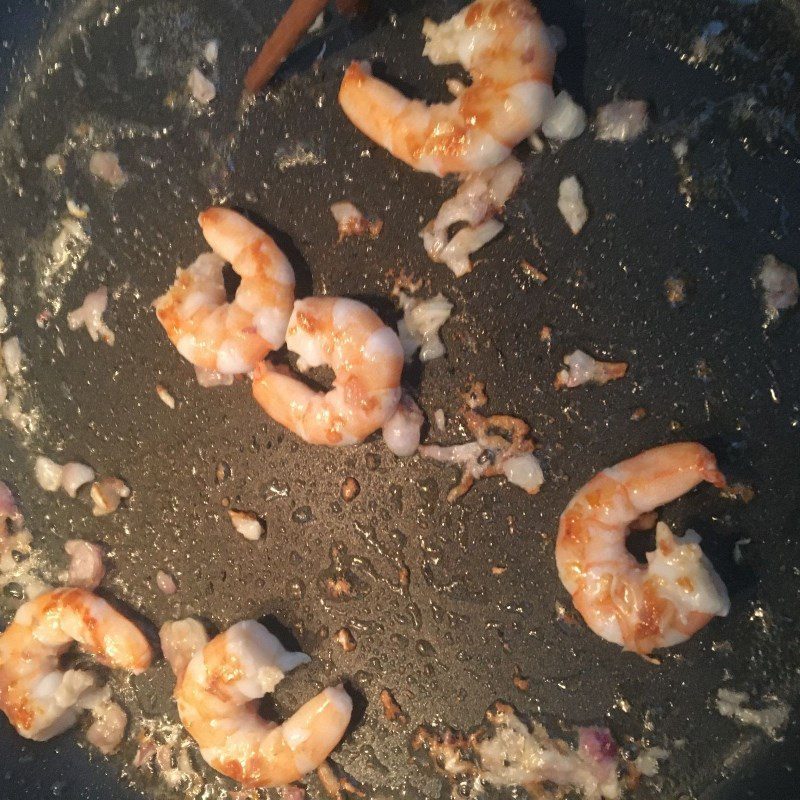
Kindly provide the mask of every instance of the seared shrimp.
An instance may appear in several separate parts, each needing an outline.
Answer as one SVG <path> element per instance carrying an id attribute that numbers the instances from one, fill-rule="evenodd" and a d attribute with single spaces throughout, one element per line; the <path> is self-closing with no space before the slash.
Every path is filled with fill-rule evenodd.
<path id="1" fill-rule="evenodd" d="M 81 695 L 93 686 L 92 674 L 79 670 L 61 671 L 58 658 L 75 642 L 82 650 L 95 656 L 100 663 L 139 674 L 149 666 L 152 655 L 151 647 L 137 627 L 102 599 L 87 590 L 76 588 L 63 588 L 50 591 L 21 606 L 12 622 L 0 636 L 0 707 L 20 734 L 29 739 L 46 740 L 62 732 L 74 724 L 79 714 Z"/>
<path id="2" fill-rule="evenodd" d="M 157 316 L 167 334 L 182 356 L 197 367 L 226 374 L 248 373 L 271 351 L 283 345 L 294 298 L 295 276 L 290 264 L 271 237 L 238 213 L 229 209 L 212 207 L 198 215 L 204 237 L 214 252 L 203 254 L 187 269 L 178 269 L 175 282 L 169 290 L 154 302 Z M 226 260 L 242 279 L 233 301 L 227 302 L 222 269 Z"/>
<path id="3" fill-rule="evenodd" d="M 286 651 L 277 639 L 256 621 L 239 622 L 204 645 L 197 632 L 198 624 L 175 623 L 162 629 L 162 642 L 176 673 L 175 697 L 182 723 L 198 744 L 203 758 L 216 770 L 248 787 L 274 787 L 294 782 L 318 767 L 338 744 L 349 722 L 352 710 L 352 699 L 341 686 L 325 689 L 279 726 L 258 715 L 258 700 L 276 687 L 286 672 L 310 660 L 305 654 Z M 194 655 L 186 663 L 185 656 L 176 654 L 176 647 Z M 174 626 L 184 624 L 184 629 L 179 630 Z"/>
<path id="4" fill-rule="evenodd" d="M 401 396 L 400 379 L 404 361 L 403 351 L 398 336 L 370 309 L 358 301 L 332 297 L 311 297 L 296 302 L 288 327 L 286 341 L 288 349 L 298 354 L 307 368 L 328 365 L 335 373 L 334 387 L 327 393 L 316 392 L 285 369 L 265 362 L 256 369 L 253 382 L 253 395 L 271 417 L 311 444 L 344 445 L 356 443 L 384 425 L 394 414 Z"/>
<path id="5" fill-rule="evenodd" d="M 630 524 L 642 515 L 681 496 L 705 480 L 720 488 L 726 484 L 713 455 L 699 443 L 687 442 L 657 447 L 602 471 L 578 491 L 561 516 L 556 549 L 558 574 L 588 626 L 601 637 L 640 654 L 685 641 L 717 615 L 726 616 L 730 607 L 726 588 L 700 548 L 697 534 L 690 531 L 678 539 L 663 522 L 657 526 L 656 549 L 647 554 L 647 566 L 640 565 L 624 545 Z"/>
<path id="6" fill-rule="evenodd" d="M 465 173 L 482 170 L 500 163 L 509 156 L 511 149 L 541 126 L 553 99 L 552 80 L 556 55 L 547 29 L 529 0 L 477 0 L 440 25 L 427 19 L 422 29 L 427 39 L 424 54 L 436 65 L 459 63 L 471 74 L 472 83 L 451 102 L 431 105 L 409 99 L 388 84 L 372 76 L 369 64 L 353 62 L 346 72 L 338 95 L 345 114 L 364 134 L 415 169 L 441 175 L 452 172 Z"/>

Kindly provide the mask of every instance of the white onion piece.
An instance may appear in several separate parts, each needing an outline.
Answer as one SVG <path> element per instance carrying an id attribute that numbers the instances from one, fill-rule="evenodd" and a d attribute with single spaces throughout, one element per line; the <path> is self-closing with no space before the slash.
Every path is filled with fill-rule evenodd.
<path id="1" fill-rule="evenodd" d="M 253 512 L 247 511 L 235 510 L 231 509 L 228 512 L 233 528 L 246 539 L 253 541 L 260 539 L 264 532 L 263 524 Z"/>
<path id="2" fill-rule="evenodd" d="M 424 415 L 412 398 L 404 393 L 401 398 L 395 413 L 384 425 L 382 431 L 384 440 L 388 448 L 399 457 L 407 457 L 413 455 L 419 447 L 421 426 L 424 422 Z"/>
<path id="3" fill-rule="evenodd" d="M 166 595 L 171 595 L 175 594 L 177 590 L 177 586 L 172 575 L 162 570 L 158 570 L 156 574 L 156 585 L 161 592 Z"/>
<path id="4" fill-rule="evenodd" d="M 209 388 L 221 386 L 230 386 L 233 382 L 234 376 L 231 374 L 219 372 L 194 365 L 197 380 L 200 386 L 205 388 Z"/>
<path id="5" fill-rule="evenodd" d="M 161 648 L 165 658 L 170 665 L 176 677 L 181 677 L 189 661 L 210 641 L 203 626 L 197 619 L 187 618 L 181 620 L 166 622 L 159 631 Z"/>
<path id="6" fill-rule="evenodd" d="M 87 294 L 81 306 L 67 313 L 67 323 L 70 330 L 76 330 L 81 327 L 85 327 L 92 340 L 96 342 L 101 338 L 108 346 L 113 346 L 115 341 L 114 332 L 107 326 L 102 317 L 107 308 L 108 300 L 108 291 L 106 286 L 101 286 L 96 290 Z"/>
<path id="7" fill-rule="evenodd" d="M 50 492 L 55 492 L 60 488 L 62 477 L 62 467 L 52 460 L 44 456 L 38 456 L 35 462 L 34 470 L 35 478 L 43 490 Z"/>
<path id="8" fill-rule="evenodd" d="M 503 228 L 502 224 L 491 216 L 501 210 L 516 188 L 522 175 L 522 165 L 514 157 L 510 157 L 497 166 L 466 176 L 455 196 L 443 203 L 435 219 L 428 223 L 420 233 L 425 250 L 434 262 L 446 264 L 457 277 L 461 277 L 473 269 L 469 256 L 497 236 Z M 449 229 L 457 223 L 467 224 L 450 238 Z"/>
<path id="9" fill-rule="evenodd" d="M 15 377 L 21 373 L 23 356 L 22 349 L 18 337 L 12 337 L 2 342 L 2 356 L 5 367 L 10 376 Z"/>
<path id="10" fill-rule="evenodd" d="M 536 494 L 544 481 L 544 477 L 541 466 L 537 458 L 531 453 L 526 453 L 506 459 L 502 465 L 503 472 L 509 482 L 520 487 L 530 494 Z"/>
<path id="11" fill-rule="evenodd" d="M 577 235 L 588 221 L 588 210 L 584 202 L 582 187 L 574 175 L 563 179 L 559 185 L 558 208 L 573 234 Z"/>
<path id="12" fill-rule="evenodd" d="M 566 91 L 562 91 L 556 96 L 549 113 L 542 124 L 541 130 L 545 137 L 556 140 L 565 141 L 574 139 L 580 136 L 586 128 L 587 118 L 586 112 L 578 105 Z"/>
<path id="13" fill-rule="evenodd" d="M 648 122 L 647 105 L 645 101 L 616 101 L 603 106 L 598 109 L 595 123 L 597 139 L 604 141 L 629 141 L 636 138 L 646 129 Z"/>
<path id="14" fill-rule="evenodd" d="M 105 574 L 105 568 L 103 562 L 103 551 L 98 545 L 79 539 L 67 540 L 64 546 L 64 550 L 70 558 L 67 579 L 67 585 L 93 590 L 99 586 Z"/>
<path id="15" fill-rule="evenodd" d="M 95 476 L 94 470 L 90 467 L 79 462 L 68 462 L 63 466 L 61 476 L 61 487 L 71 498 L 75 498 L 79 489 L 84 485 L 94 480 Z"/>
<path id="16" fill-rule="evenodd" d="M 90 158 L 89 167 L 90 172 L 96 177 L 104 181 L 116 189 L 126 183 L 127 179 L 126 175 L 120 166 L 117 154 L 111 151 L 95 151 Z"/>
<path id="17" fill-rule="evenodd" d="M 130 489 L 122 480 L 117 478 L 105 477 L 93 483 L 91 490 L 91 498 L 94 504 L 92 511 L 94 516 L 103 516 L 112 513 L 118 509 L 122 500 L 130 496 Z"/>
<path id="18" fill-rule="evenodd" d="M 440 293 L 426 300 L 419 300 L 415 298 L 409 298 L 401 293 L 400 303 L 404 310 L 403 325 L 397 325 L 406 360 L 410 360 L 416 350 L 420 348 L 420 361 L 427 362 L 445 355 L 445 347 L 438 334 L 439 330 L 448 319 L 454 306 Z"/>
<path id="19" fill-rule="evenodd" d="M 778 260 L 775 256 L 770 254 L 764 257 L 758 276 L 763 292 L 764 305 L 768 312 L 773 315 L 778 311 L 790 308 L 797 304 L 800 293 L 796 269 Z"/>
<path id="20" fill-rule="evenodd" d="M 187 86 L 193 98 L 202 105 L 206 105 L 216 98 L 216 87 L 197 67 L 193 67 L 187 79 Z"/>

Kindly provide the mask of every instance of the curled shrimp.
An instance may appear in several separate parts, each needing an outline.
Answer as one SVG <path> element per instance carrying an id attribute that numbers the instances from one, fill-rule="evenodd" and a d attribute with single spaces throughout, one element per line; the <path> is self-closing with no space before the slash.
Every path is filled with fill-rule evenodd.
<path id="1" fill-rule="evenodd" d="M 253 620 L 239 622 L 207 643 L 201 627 L 194 619 L 165 624 L 161 631 L 162 645 L 176 674 L 175 696 L 181 721 L 190 735 L 195 739 L 206 762 L 216 770 L 248 787 L 274 787 L 292 783 L 321 765 L 343 736 L 352 712 L 352 700 L 342 686 L 326 688 L 280 725 L 268 721 L 257 714 L 258 700 L 273 690 L 288 671 L 310 660 L 305 654 L 286 651 L 278 640 L 261 625 Z"/>
<path id="2" fill-rule="evenodd" d="M 170 339 L 184 358 L 201 369 L 230 374 L 249 373 L 269 352 L 282 346 L 294 298 L 295 275 L 287 259 L 270 236 L 237 212 L 224 208 L 212 207 L 201 213 L 198 218 L 204 237 L 214 252 L 201 255 L 188 269 L 178 269 L 175 282 L 168 291 L 154 302 L 157 317 Z M 224 261 L 229 262 L 241 279 L 233 301 L 227 302 L 223 274 Z"/>
<path id="3" fill-rule="evenodd" d="M 550 36 L 536 9 L 526 0 L 477 0 L 440 25 L 427 19 L 422 30 L 427 39 L 424 54 L 436 65 L 459 63 L 470 73 L 472 83 L 457 94 L 452 102 L 429 105 L 409 98 L 372 75 L 368 64 L 355 62 L 347 69 L 340 88 L 339 101 L 346 115 L 364 134 L 415 169 L 441 175 L 452 172 L 467 173 L 485 169 L 500 163 L 509 156 L 512 148 L 540 127 L 553 99 L 551 84 L 556 56 Z"/>
<path id="4" fill-rule="evenodd" d="M 647 565 L 640 565 L 625 546 L 629 526 L 642 515 L 683 495 L 704 480 L 720 488 L 726 484 L 713 455 L 698 443 L 688 442 L 655 447 L 599 473 L 576 493 L 561 516 L 556 549 L 558 574 L 588 626 L 602 638 L 641 654 L 685 641 L 716 616 L 726 616 L 730 607 L 726 588 L 699 546 L 699 536 L 690 530 L 682 537 L 675 537 L 663 522 L 657 525 L 655 550 L 647 554 Z"/>
<path id="5" fill-rule="evenodd" d="M 316 392 L 284 368 L 265 362 L 256 367 L 253 382 L 253 393 L 257 401 L 272 418 L 311 444 L 344 445 L 356 443 L 384 425 L 396 411 L 401 395 L 400 380 L 405 357 L 398 336 L 367 306 L 355 300 L 331 297 L 312 297 L 296 301 L 287 332 L 286 343 L 289 350 L 297 353 L 306 367 L 329 366 L 335 373 L 333 388 L 327 393 Z"/>
<path id="6" fill-rule="evenodd" d="M 94 655 L 100 663 L 139 674 L 149 666 L 153 654 L 150 645 L 138 628 L 104 600 L 87 590 L 76 588 L 62 588 L 49 591 L 26 603 L 18 609 L 13 621 L 0 636 L 0 707 L 20 734 L 29 739 L 46 740 L 71 727 L 77 719 L 82 695 L 94 685 L 91 674 L 81 670 L 61 671 L 58 658 L 75 642 L 86 653 Z"/>

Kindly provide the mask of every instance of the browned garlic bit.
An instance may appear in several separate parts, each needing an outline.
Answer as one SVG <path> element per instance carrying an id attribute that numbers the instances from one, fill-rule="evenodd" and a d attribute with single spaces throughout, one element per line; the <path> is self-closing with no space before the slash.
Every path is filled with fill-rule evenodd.
<path id="1" fill-rule="evenodd" d="M 129 487 L 120 478 L 107 477 L 93 483 L 90 496 L 94 504 L 92 511 L 95 516 L 102 516 L 115 512 L 119 507 L 122 500 L 128 498 L 131 492 Z"/>
<path id="2" fill-rule="evenodd" d="M 348 476 L 343 482 L 341 486 L 341 497 L 346 502 L 350 502 L 356 498 L 360 492 L 360 485 L 354 477 Z"/>
<path id="3" fill-rule="evenodd" d="M 573 388 L 589 382 L 604 385 L 610 381 L 619 379 L 625 376 L 628 366 L 626 362 L 604 362 L 596 360 L 581 350 L 576 350 L 564 357 L 563 362 L 569 369 L 559 371 L 554 381 L 555 389 Z"/>
<path id="4" fill-rule="evenodd" d="M 332 203 L 330 210 L 337 224 L 340 242 L 349 237 L 368 235 L 373 239 L 378 237 L 383 227 L 383 221 L 379 219 L 371 221 L 353 204 L 347 201 Z"/>
<path id="5" fill-rule="evenodd" d="M 335 633 L 334 637 L 345 652 L 351 652 L 356 649 L 357 644 L 351 632 L 348 628 L 341 628 Z"/>
<path id="6" fill-rule="evenodd" d="M 394 697 L 390 690 L 384 688 L 380 693 L 380 701 L 383 707 L 384 716 L 388 721 L 397 722 L 404 724 L 408 723 L 408 718 Z"/>
<path id="7" fill-rule="evenodd" d="M 264 527 L 262 522 L 254 512 L 231 509 L 228 512 L 233 528 L 246 539 L 253 541 L 260 539 L 264 532 Z"/>

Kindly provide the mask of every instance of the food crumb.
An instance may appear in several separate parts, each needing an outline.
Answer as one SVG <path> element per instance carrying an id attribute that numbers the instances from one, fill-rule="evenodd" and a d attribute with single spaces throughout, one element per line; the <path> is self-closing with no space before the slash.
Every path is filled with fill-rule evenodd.
<path id="1" fill-rule="evenodd" d="M 676 277 L 670 277 L 665 280 L 664 285 L 665 296 L 670 305 L 675 306 L 682 304 L 686 301 L 687 292 L 687 288 L 685 279 Z"/>
<path id="2" fill-rule="evenodd" d="M 264 532 L 264 527 L 262 522 L 254 512 L 233 509 L 229 509 L 228 514 L 234 529 L 246 539 L 252 541 L 260 539 Z"/>
<path id="3" fill-rule="evenodd" d="M 160 400 L 171 409 L 174 410 L 176 406 L 176 402 L 174 396 L 170 393 L 166 387 L 161 384 L 156 384 L 156 392 Z"/>
<path id="4" fill-rule="evenodd" d="M 383 707 L 384 716 L 388 721 L 397 722 L 404 724 L 408 723 L 408 718 L 394 697 L 390 690 L 383 688 L 380 693 L 380 700 Z"/>
<path id="5" fill-rule="evenodd" d="M 740 500 L 745 503 L 749 503 L 754 499 L 756 494 L 753 488 L 745 484 L 736 482 L 725 487 L 720 491 L 721 496 L 726 499 L 735 500 Z"/>
<path id="6" fill-rule="evenodd" d="M 544 284 L 548 279 L 548 275 L 544 272 L 523 258 L 520 263 L 520 266 L 524 273 L 539 284 Z"/>
<path id="7" fill-rule="evenodd" d="M 467 390 L 462 396 L 467 407 L 473 410 L 485 406 L 487 402 L 487 396 L 485 390 L 485 383 L 481 381 L 473 381 Z"/>
<path id="8" fill-rule="evenodd" d="M 518 666 L 515 666 L 512 681 L 515 687 L 522 692 L 526 692 L 529 690 L 530 680 L 527 676 L 522 675 Z"/>
<path id="9" fill-rule="evenodd" d="M 568 176 L 562 180 L 559 186 L 559 192 L 557 204 L 558 208 L 573 234 L 577 235 L 585 225 L 588 220 L 588 210 L 584 200 L 583 189 L 576 176 Z"/>
<path id="10" fill-rule="evenodd" d="M 355 650 L 357 645 L 354 637 L 348 628 L 341 628 L 335 633 L 334 637 L 345 652 L 351 652 Z"/>
<path id="11" fill-rule="evenodd" d="M 404 565 L 399 568 L 398 573 L 398 578 L 400 586 L 404 590 L 408 588 L 410 584 L 410 571 L 408 567 Z"/>
<path id="12" fill-rule="evenodd" d="M 359 495 L 361 488 L 359 483 L 353 476 L 347 476 L 342 484 L 340 492 L 343 500 L 348 503 L 354 500 Z"/>
<path id="13" fill-rule="evenodd" d="M 342 576 L 326 579 L 326 589 L 329 596 L 333 599 L 340 599 L 346 597 L 352 597 L 353 593 L 352 583 Z"/>
<path id="14" fill-rule="evenodd" d="M 647 409 L 641 406 L 634 409 L 630 417 L 631 421 L 637 422 L 643 420 L 647 415 Z"/>
<path id="15" fill-rule="evenodd" d="M 552 339 L 552 329 L 549 325 L 545 325 L 540 329 L 539 336 L 539 340 L 542 342 L 549 343 Z"/>

